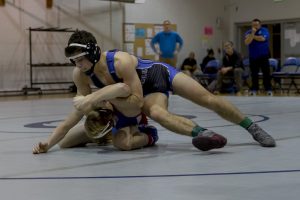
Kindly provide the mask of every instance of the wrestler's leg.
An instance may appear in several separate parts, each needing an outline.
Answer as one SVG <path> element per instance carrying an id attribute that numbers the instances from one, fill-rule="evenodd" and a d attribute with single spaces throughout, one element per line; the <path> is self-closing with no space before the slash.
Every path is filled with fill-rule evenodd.
<path id="1" fill-rule="evenodd" d="M 238 109 L 225 99 L 219 96 L 214 95 L 209 92 L 193 79 L 187 76 L 182 73 L 178 73 L 174 78 L 172 83 L 175 93 L 199 105 L 207 108 L 214 111 L 218 114 L 223 118 L 227 120 L 236 124 L 239 124 L 245 117 Z"/>
<path id="2" fill-rule="evenodd" d="M 126 151 L 140 148 L 148 146 L 153 146 L 156 141 L 152 141 L 151 138 L 152 137 L 149 137 L 147 133 L 143 133 L 139 130 L 138 126 L 127 126 L 129 127 L 125 127 L 119 130 L 115 133 L 113 135 L 113 145 L 117 148 L 121 150 L 125 150 Z M 157 133 L 156 129 L 153 127 L 152 131 L 155 131 L 157 135 Z"/>
<path id="3" fill-rule="evenodd" d="M 153 93 L 146 96 L 144 100 L 143 112 L 151 118 L 166 128 L 174 132 L 185 135 L 194 137 L 193 142 L 194 146 L 201 150 L 205 151 L 210 150 L 216 148 L 221 148 L 225 146 L 227 141 L 224 137 L 211 131 L 202 128 L 195 123 L 191 120 L 171 113 L 167 110 L 168 100 L 167 95 L 160 93 Z"/>
<path id="4" fill-rule="evenodd" d="M 147 146 L 153 146 L 158 139 L 156 127 L 145 125 L 139 125 L 139 126 L 141 130 L 138 129 L 138 126 L 132 126 L 128 127 L 118 130 L 118 134 L 114 134 L 113 139 L 114 137 L 113 142 L 116 147 L 122 150 L 130 150 L 140 148 Z M 109 102 L 113 104 L 115 108 L 125 116 L 127 116 L 131 117 L 135 113 L 137 108 L 128 107 L 126 103 L 123 100 L 119 99 L 114 99 Z M 132 109 L 136 110 L 132 112 Z"/>
<path id="5" fill-rule="evenodd" d="M 197 104 L 207 108 L 214 111 L 223 118 L 233 123 L 238 124 L 247 130 L 252 135 L 255 140 L 265 147 L 272 147 L 276 146 L 276 142 L 272 137 L 256 124 L 252 122 L 252 120 L 246 117 L 240 112 L 238 108 L 233 105 L 228 101 L 219 96 L 216 96 L 210 93 L 194 80 L 187 76 L 182 73 L 178 73 L 174 78 L 172 83 L 174 91 L 179 95 Z"/>
<path id="6" fill-rule="evenodd" d="M 142 109 L 144 113 L 155 121 L 159 123 L 164 127 L 174 132 L 185 135 L 191 136 L 191 133 L 193 128 L 196 124 L 192 121 L 188 119 L 171 113 L 167 110 L 168 108 L 168 98 L 165 94 L 161 93 L 152 93 L 144 97 L 144 104 L 143 109 Z"/>

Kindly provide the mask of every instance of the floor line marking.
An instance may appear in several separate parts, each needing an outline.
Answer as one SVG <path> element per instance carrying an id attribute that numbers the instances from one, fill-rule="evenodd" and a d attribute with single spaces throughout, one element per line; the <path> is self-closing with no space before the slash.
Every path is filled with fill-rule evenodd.
<path id="1" fill-rule="evenodd" d="M 254 171 L 234 172 L 227 172 L 207 173 L 186 174 L 180 174 L 150 175 L 141 175 L 113 176 L 77 176 L 71 177 L 73 176 L 65 177 L 21 177 L 1 178 L 0 176 L 0 180 L 64 180 L 85 179 L 126 179 L 147 178 L 161 178 L 182 177 L 189 177 L 210 176 L 219 176 L 238 175 L 269 174 L 290 173 L 300 173 L 300 169 L 296 169 L 294 170 L 284 170 L 264 171 Z"/>

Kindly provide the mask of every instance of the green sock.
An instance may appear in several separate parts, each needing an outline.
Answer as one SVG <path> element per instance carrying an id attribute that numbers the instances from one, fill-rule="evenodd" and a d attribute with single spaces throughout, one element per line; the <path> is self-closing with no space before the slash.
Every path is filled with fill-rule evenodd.
<path id="1" fill-rule="evenodd" d="M 192 133 L 192 137 L 194 137 L 198 136 L 199 133 L 202 133 L 206 130 L 208 130 L 204 128 L 199 126 L 200 125 L 197 125 L 193 128 Z"/>
<path id="2" fill-rule="evenodd" d="M 241 126 L 246 129 L 250 128 L 249 127 L 253 122 L 250 118 L 246 117 L 238 124 Z"/>

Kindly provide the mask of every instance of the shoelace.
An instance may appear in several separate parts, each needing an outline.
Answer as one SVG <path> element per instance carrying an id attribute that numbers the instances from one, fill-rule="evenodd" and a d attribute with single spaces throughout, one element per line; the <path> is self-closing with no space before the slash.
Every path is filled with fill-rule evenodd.
<path id="1" fill-rule="evenodd" d="M 212 137 L 215 133 L 213 131 L 209 130 L 206 130 L 200 134 L 201 136 L 208 137 Z"/>

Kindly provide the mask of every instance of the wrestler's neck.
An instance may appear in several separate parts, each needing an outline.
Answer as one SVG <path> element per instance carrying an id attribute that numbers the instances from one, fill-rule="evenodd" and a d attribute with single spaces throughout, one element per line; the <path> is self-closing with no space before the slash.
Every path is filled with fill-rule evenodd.
<path id="1" fill-rule="evenodd" d="M 100 59 L 95 65 L 95 69 L 93 69 L 99 72 L 103 72 L 102 73 L 106 71 L 107 71 L 106 56 L 106 52 L 105 52 L 101 54 Z"/>

